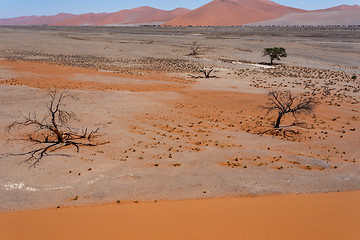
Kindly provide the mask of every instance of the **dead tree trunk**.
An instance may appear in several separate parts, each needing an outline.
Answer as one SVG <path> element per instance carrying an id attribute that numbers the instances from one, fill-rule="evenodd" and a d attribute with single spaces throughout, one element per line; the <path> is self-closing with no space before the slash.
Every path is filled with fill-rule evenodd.
<path id="1" fill-rule="evenodd" d="M 274 128 L 279 128 L 280 126 L 281 119 L 283 116 L 283 115 L 280 111 L 277 118 L 277 119 L 274 125 Z"/>

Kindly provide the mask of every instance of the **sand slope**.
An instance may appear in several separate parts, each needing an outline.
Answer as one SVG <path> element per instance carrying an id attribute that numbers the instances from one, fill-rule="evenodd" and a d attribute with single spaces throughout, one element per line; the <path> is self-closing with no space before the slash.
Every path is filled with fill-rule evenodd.
<path id="1" fill-rule="evenodd" d="M 184 26 L 189 25 L 210 25 L 217 26 L 240 25 L 255 22 L 273 19 L 283 16 L 289 13 L 294 13 L 307 12 L 304 10 L 296 9 L 280 5 L 268 0 L 215 0 L 207 4 L 184 15 L 178 17 L 166 23 L 168 25 L 176 26 L 180 25 Z"/>
<path id="2" fill-rule="evenodd" d="M 356 240 L 360 234 L 360 192 L 321 194 L 309 195 L 290 195 L 225 199 L 157 202 L 135 203 L 124 203 L 92 207 L 66 208 L 0 214 L 0 230 L 3 240 L 30 239 L 154 239 L 158 240 L 163 239 L 249 239 L 253 240 L 262 239 L 290 239 L 295 240 L 299 239 Z"/>
<path id="3" fill-rule="evenodd" d="M 250 24 L 251 25 L 279 25 L 283 26 L 290 25 L 360 25 L 360 9 L 356 10 L 340 10 L 336 11 L 332 10 L 326 11 L 317 11 L 306 13 L 292 13 L 277 19 Z"/>
<path id="4" fill-rule="evenodd" d="M 325 9 L 319 10 L 316 11 L 332 11 L 347 10 L 360 10 L 360 6 L 355 4 L 353 5 L 342 5 L 338 6 Z"/>

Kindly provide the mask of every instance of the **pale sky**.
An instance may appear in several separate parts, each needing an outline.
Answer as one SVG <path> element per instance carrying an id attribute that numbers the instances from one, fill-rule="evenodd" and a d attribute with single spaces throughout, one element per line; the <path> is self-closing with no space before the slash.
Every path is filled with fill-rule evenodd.
<path id="1" fill-rule="evenodd" d="M 99 0 L 21 0 L 0 0 L 0 18 L 7 18 L 20 16 L 39 15 L 54 15 L 58 13 L 71 13 L 78 14 L 92 12 L 115 12 L 124 9 L 128 9 L 141 6 L 148 6 L 166 10 L 170 10 L 179 7 L 183 7 L 191 9 L 194 9 L 203 5 L 211 1 L 212 0 Z M 331 7 L 343 4 L 347 4 L 351 5 L 356 4 L 360 5 L 360 0 L 273 0 L 276 2 L 288 6 L 311 10 Z"/>

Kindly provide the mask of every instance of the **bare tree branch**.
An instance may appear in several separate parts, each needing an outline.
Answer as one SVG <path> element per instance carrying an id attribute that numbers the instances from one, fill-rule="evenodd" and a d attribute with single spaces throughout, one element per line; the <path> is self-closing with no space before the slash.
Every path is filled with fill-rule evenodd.
<path id="1" fill-rule="evenodd" d="M 283 116 L 290 113 L 296 120 L 296 115 L 303 113 L 307 114 L 312 113 L 314 109 L 318 102 L 315 97 L 302 97 L 298 98 L 292 95 L 291 91 L 272 91 L 268 93 L 269 99 L 268 105 L 263 108 L 268 110 L 267 114 L 275 110 L 278 111 L 278 115 L 277 119 L 274 124 L 275 129 L 280 127 L 280 122 Z"/>
<path id="2" fill-rule="evenodd" d="M 82 133 L 77 133 L 70 128 L 67 124 L 72 120 L 77 118 L 73 112 L 62 110 L 63 105 L 62 102 L 67 95 L 64 91 L 59 94 L 55 89 L 49 93 L 50 97 L 50 101 L 47 105 L 48 114 L 41 121 L 37 120 L 37 114 L 28 114 L 23 121 L 16 121 L 6 127 L 8 131 L 16 127 L 34 126 L 35 128 L 32 134 L 29 134 L 29 141 L 42 145 L 38 148 L 24 153 L 16 154 L 8 154 L 8 156 L 29 156 L 21 163 L 30 163 L 30 167 L 35 167 L 40 162 L 43 157 L 47 156 L 51 153 L 68 146 L 74 146 L 79 153 L 81 146 L 88 147 L 92 147 L 106 144 L 109 142 L 94 142 L 93 140 L 96 138 L 99 128 L 88 132 L 87 128 L 83 129 Z"/>
<path id="3" fill-rule="evenodd" d="M 196 79 L 201 78 L 216 78 L 216 76 L 212 76 L 210 75 L 213 71 L 215 69 L 211 68 L 209 70 L 205 69 L 202 69 L 200 72 L 204 74 L 204 76 L 199 76 L 199 75 L 197 76 L 189 74 L 189 76 Z"/>

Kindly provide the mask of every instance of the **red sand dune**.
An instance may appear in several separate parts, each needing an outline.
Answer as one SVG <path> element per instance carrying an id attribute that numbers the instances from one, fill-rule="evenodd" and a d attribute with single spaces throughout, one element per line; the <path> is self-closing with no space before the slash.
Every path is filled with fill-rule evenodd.
<path id="1" fill-rule="evenodd" d="M 0 19 L 0 25 L 45 25 L 43 24 L 52 25 L 67 25 L 71 26 L 80 25 L 128 25 L 151 24 L 162 24 L 190 11 L 189 9 L 179 8 L 169 11 L 148 7 L 140 7 L 132 9 L 119 11 L 112 13 L 90 13 L 78 15 L 68 14 L 64 14 L 64 13 L 53 16 L 32 16 L 4 19 Z"/>
<path id="2" fill-rule="evenodd" d="M 360 6 L 355 4 L 356 5 L 342 5 L 330 8 L 319 10 L 317 11 L 332 11 L 347 10 L 360 10 Z"/>
<path id="3" fill-rule="evenodd" d="M 307 12 L 304 10 L 287 7 L 268 0 L 215 0 L 207 4 L 184 15 L 178 17 L 166 23 L 166 25 L 178 26 L 180 25 L 184 26 L 191 25 L 209 25 L 218 26 L 241 25 L 256 22 L 279 18 L 289 13 L 296 13 Z"/>
<path id="4" fill-rule="evenodd" d="M 107 26 L 157 24 L 162 24 L 174 26 L 201 25 L 223 26 L 238 25 L 261 23 L 261 25 L 319 25 L 351 25 L 358 24 L 356 12 L 351 13 L 348 11 L 360 11 L 360 5 L 342 5 L 326 9 L 312 11 L 308 11 L 284 6 L 268 0 L 215 0 L 193 11 L 183 8 L 179 8 L 169 11 L 148 7 L 140 7 L 128 10 L 123 10 L 112 13 L 90 13 L 78 15 L 68 14 L 63 13 L 53 16 L 32 16 L 4 19 L 0 19 L 0 25 L 58 25 L 79 26 L 84 25 Z M 328 17 L 322 13 L 337 12 L 336 14 L 328 14 Z M 274 21 L 269 23 L 266 21 Z M 309 15 L 303 14 L 308 13 Z"/>
<path id="5" fill-rule="evenodd" d="M 122 25 L 154 23 L 157 24 L 166 22 L 191 10 L 182 8 L 180 8 L 171 11 L 167 11 L 149 7 L 141 7 L 128 10 L 122 10 L 118 12 L 110 13 L 102 13 L 98 14 L 92 13 L 79 15 L 73 18 L 60 22 L 59 22 L 54 25 Z"/>
<path id="6" fill-rule="evenodd" d="M 75 16 L 77 16 L 73 14 L 62 13 L 52 16 L 28 16 L 18 17 L 14 18 L 0 19 L 0 25 L 42 25 L 46 24 L 47 25 L 51 25 L 58 22 L 64 21 Z"/>

